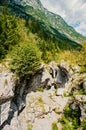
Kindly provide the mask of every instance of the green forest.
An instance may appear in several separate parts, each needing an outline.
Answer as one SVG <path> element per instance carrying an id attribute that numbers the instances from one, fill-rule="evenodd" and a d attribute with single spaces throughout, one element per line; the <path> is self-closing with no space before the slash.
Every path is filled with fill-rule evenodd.
<path id="1" fill-rule="evenodd" d="M 53 35 L 45 31 L 36 20 L 34 21 L 30 19 L 26 19 L 20 18 L 11 14 L 7 7 L 5 7 L 0 9 L 1 10 L 0 17 L 0 61 L 3 61 L 3 59 L 10 59 L 9 62 L 11 68 L 17 75 L 26 76 L 30 74 L 34 74 L 34 73 L 41 63 L 41 62 L 48 63 L 51 61 L 55 61 L 59 63 L 62 60 L 67 61 L 69 64 L 74 65 L 78 64 L 77 65 L 81 66 L 82 69 L 80 70 L 83 72 L 85 71 L 86 63 L 86 43 L 84 43 L 78 47 L 72 46 L 71 45 L 68 41 L 64 41 Z M 31 68 L 32 65 L 32 70 Z M 28 69 L 29 66 L 29 71 Z"/>

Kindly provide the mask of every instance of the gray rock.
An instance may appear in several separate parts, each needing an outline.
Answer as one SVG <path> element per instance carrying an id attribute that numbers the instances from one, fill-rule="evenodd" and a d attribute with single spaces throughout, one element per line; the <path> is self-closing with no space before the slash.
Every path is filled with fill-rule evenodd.
<path id="1" fill-rule="evenodd" d="M 13 74 L 9 72 L 2 72 L 0 75 L 0 104 L 5 102 L 11 100 L 14 95 L 14 84 L 15 86 L 14 81 L 12 78 Z"/>
<path id="2" fill-rule="evenodd" d="M 1 113 L 1 125 L 0 129 L 3 130 L 28 130 L 29 124 L 33 126 L 32 130 L 52 130 L 52 123 L 56 121 L 62 116 L 65 106 L 70 103 L 70 97 L 64 97 L 64 93 L 70 93 L 72 89 L 72 88 L 76 87 L 78 92 L 78 88 L 83 81 L 84 89 L 85 87 L 85 74 L 84 76 L 74 72 L 71 76 L 70 74 L 71 70 L 66 64 L 62 64 L 58 66 L 55 62 L 51 62 L 48 66 L 44 65 L 42 65 L 38 72 L 29 79 L 22 81 L 24 80 L 19 80 L 15 82 L 14 83 L 14 78 L 12 81 L 12 76 L 13 74 L 9 72 L 2 72 L 0 75 L 0 85 L 1 89 L 0 93 Z M 80 120 L 81 120 L 86 117 L 86 106 L 82 104 L 86 101 L 86 99 L 85 95 L 82 96 L 78 95 L 74 97 L 77 102 L 78 102 L 81 113 L 81 115 Z M 43 87 L 48 89 L 47 91 L 45 88 L 43 92 L 34 92 L 38 87 Z M 70 106 L 74 109 L 78 109 L 77 104 L 74 103 Z M 61 124 L 56 124 L 61 127 Z"/>
<path id="3" fill-rule="evenodd" d="M 46 67 L 45 65 L 42 65 L 40 69 L 30 80 L 31 81 L 28 81 L 26 92 L 27 93 L 33 91 L 37 88 L 42 87 L 49 89 L 50 88 L 53 86 L 56 88 L 59 87 L 65 87 L 65 84 L 68 82 L 69 78 L 69 74 L 67 70 L 63 67 L 62 66 L 58 66 L 53 62 L 52 61 L 49 65 L 49 66 Z"/>
<path id="4" fill-rule="evenodd" d="M 1 120 L 1 124 L 7 119 L 9 114 L 10 108 L 10 103 L 12 102 L 8 101 L 7 102 L 1 105 L 1 111 L 0 116 Z"/>

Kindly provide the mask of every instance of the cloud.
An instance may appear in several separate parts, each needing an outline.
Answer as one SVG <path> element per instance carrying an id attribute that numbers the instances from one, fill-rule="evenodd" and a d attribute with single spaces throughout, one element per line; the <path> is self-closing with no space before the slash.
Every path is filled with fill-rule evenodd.
<path id="1" fill-rule="evenodd" d="M 77 31 L 86 36 L 86 22 L 82 22 L 80 25 L 80 26 L 75 27 L 76 31 Z"/>
<path id="2" fill-rule="evenodd" d="M 41 0 L 41 1 L 45 8 L 49 9 L 48 10 L 53 12 L 62 16 L 68 24 L 73 26 L 76 30 L 86 36 L 86 0 L 70 0 L 72 1 L 68 0 Z M 77 24 L 78 23 L 80 24 Z"/>

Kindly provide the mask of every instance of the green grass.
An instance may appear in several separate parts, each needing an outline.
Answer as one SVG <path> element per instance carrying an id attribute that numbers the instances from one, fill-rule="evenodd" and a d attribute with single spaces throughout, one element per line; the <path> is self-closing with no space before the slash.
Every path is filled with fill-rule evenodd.
<path id="1" fill-rule="evenodd" d="M 8 82 L 6 78 L 4 81 L 4 86 L 7 86 L 8 84 Z"/>
<path id="2" fill-rule="evenodd" d="M 53 123 L 52 124 L 52 130 L 58 130 L 57 123 L 55 122 Z"/>
<path id="3" fill-rule="evenodd" d="M 28 130 L 32 130 L 33 126 L 34 125 L 30 124 L 29 123 Z"/>

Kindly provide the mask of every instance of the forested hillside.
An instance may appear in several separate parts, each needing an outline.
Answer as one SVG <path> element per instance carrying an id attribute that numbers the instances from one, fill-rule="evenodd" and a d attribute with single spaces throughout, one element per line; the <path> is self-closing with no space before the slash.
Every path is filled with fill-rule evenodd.
<path id="1" fill-rule="evenodd" d="M 22 44 L 27 47 L 28 47 L 28 45 L 27 43 L 31 44 L 32 46 L 36 46 L 39 50 L 41 54 L 41 60 L 47 63 L 53 60 L 58 61 L 63 60 L 61 59 L 67 60 L 71 62 L 71 58 L 72 59 L 72 63 L 78 64 L 81 66 L 85 65 L 85 61 L 82 60 L 85 59 L 85 52 L 86 54 L 84 42 L 81 47 L 81 45 L 74 44 L 70 44 L 70 41 L 66 40 L 60 39 L 52 34 L 51 32 L 51 34 L 42 27 L 40 25 L 36 20 L 25 19 L 18 17 L 17 17 L 13 15 L 9 12 L 8 7 L 6 4 L 5 6 L 1 6 L 0 11 L 1 9 L 0 18 L 0 31 L 1 35 L 0 36 L 0 59 L 1 59 L 5 58 L 6 55 L 11 53 L 12 50 L 16 50 L 15 48 L 22 45 L 20 44 Z M 77 56 L 78 54 L 78 58 Z M 17 50 L 18 52 L 18 49 Z"/>

